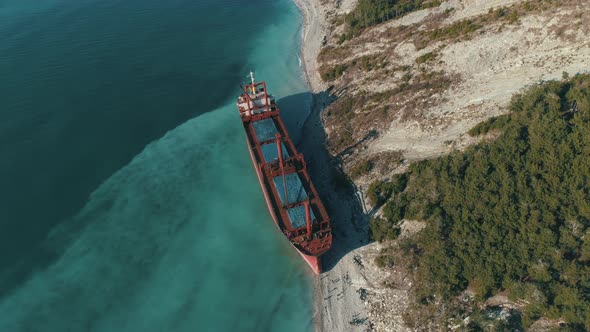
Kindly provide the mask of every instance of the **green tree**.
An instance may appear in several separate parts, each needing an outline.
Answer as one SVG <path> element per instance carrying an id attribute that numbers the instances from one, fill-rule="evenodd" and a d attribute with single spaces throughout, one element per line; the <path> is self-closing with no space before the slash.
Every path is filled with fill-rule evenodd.
<path id="1" fill-rule="evenodd" d="M 404 185 L 389 190 L 380 200 L 386 200 L 379 232 L 386 235 L 389 229 L 397 229 L 400 219 L 419 216 L 427 221 L 427 227 L 405 245 L 408 255 L 414 259 L 420 284 L 417 294 L 421 299 L 427 299 L 434 294 L 450 299 L 471 284 L 483 298 L 505 289 L 530 303 L 523 320 L 526 325 L 542 316 L 563 318 L 571 329 L 590 329 L 590 75 L 577 75 L 566 80 L 542 83 L 511 99 L 510 114 L 491 119 L 475 127 L 470 133 L 477 136 L 495 130 L 499 133 L 495 141 L 486 141 L 461 152 L 411 165 Z"/>

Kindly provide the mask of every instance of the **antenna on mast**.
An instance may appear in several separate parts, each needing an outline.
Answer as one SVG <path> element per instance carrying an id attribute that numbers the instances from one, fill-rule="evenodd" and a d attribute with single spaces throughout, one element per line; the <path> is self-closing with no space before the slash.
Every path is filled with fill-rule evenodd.
<path id="1" fill-rule="evenodd" d="M 254 74 L 251 70 L 250 72 L 250 76 L 251 82 L 250 88 L 251 87 L 250 89 L 252 94 L 256 94 L 255 85 Z"/>

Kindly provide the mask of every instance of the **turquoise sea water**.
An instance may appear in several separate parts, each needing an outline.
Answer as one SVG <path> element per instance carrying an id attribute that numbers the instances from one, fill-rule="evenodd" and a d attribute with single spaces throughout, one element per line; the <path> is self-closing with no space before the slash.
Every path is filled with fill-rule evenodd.
<path id="1" fill-rule="evenodd" d="M 277 97 L 292 135 L 297 138 L 296 126 L 304 119 L 309 100 L 297 60 L 300 20 L 296 7 L 289 0 L 125 0 L 7 0 L 0 5 L 0 153 L 0 331 L 307 331 L 311 329 L 311 295 L 308 269 L 276 229 L 269 216 L 247 152 L 244 137 L 234 105 L 239 85 L 252 68 Z"/>

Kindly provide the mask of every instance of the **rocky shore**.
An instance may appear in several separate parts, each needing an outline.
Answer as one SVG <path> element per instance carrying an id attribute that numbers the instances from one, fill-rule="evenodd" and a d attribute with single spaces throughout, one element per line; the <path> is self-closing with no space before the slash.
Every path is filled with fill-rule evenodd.
<path id="1" fill-rule="evenodd" d="M 314 324 L 317 331 L 364 331 L 371 330 L 366 294 L 369 283 L 366 275 L 379 275 L 375 271 L 367 272 L 367 265 L 371 262 L 365 262 L 361 253 L 367 246 L 375 248 L 376 244 L 368 245 L 368 235 L 367 220 L 355 188 L 349 183 L 338 181 L 344 179 L 338 164 L 329 154 L 325 147 L 326 136 L 320 114 L 331 98 L 326 91 L 327 86 L 320 78 L 317 59 L 324 37 L 329 33 L 325 20 L 324 8 L 318 0 L 294 0 L 304 16 L 301 55 L 306 79 L 313 94 L 313 108 L 303 127 L 302 140 L 299 145 L 308 162 L 310 173 L 319 192 L 329 211 L 333 225 L 334 240 L 332 249 L 322 257 L 325 272 L 314 280 Z"/>

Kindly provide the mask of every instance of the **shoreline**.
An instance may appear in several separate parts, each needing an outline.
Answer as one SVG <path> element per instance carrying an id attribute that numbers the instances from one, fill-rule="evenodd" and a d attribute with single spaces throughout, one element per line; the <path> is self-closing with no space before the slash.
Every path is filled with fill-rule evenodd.
<path id="1" fill-rule="evenodd" d="M 326 135 L 321 113 L 330 100 L 327 90 L 327 86 L 320 78 L 317 57 L 322 47 L 322 39 L 329 34 L 323 7 L 318 0 L 292 0 L 298 8 L 303 18 L 299 53 L 304 78 L 312 96 L 311 108 L 301 128 L 301 137 L 297 145 L 305 157 L 315 185 L 330 214 L 334 239 L 331 249 L 322 256 L 324 272 L 319 276 L 313 277 L 313 315 L 312 320 L 315 331 L 364 331 L 372 329 L 366 300 L 362 295 L 369 286 L 363 264 L 359 264 L 361 252 L 368 244 L 368 223 L 352 186 L 336 189 L 334 180 L 342 176 L 338 166 L 330 155 L 326 148 Z"/>
<path id="2" fill-rule="evenodd" d="M 330 37 L 328 19 L 351 11 L 357 0 L 330 2 L 319 0 L 293 0 L 302 16 L 299 52 L 303 78 L 312 94 L 312 104 L 302 126 L 298 148 L 306 157 L 309 172 L 330 216 L 334 240 L 331 249 L 322 257 L 324 273 L 313 278 L 313 324 L 315 331 L 412 331 L 422 312 L 412 307 L 416 302 L 413 268 L 397 262 L 395 267 L 379 268 L 375 258 L 390 254 L 382 249 L 397 251 L 398 242 L 383 245 L 368 241 L 368 216 L 359 203 L 364 198 L 356 196 L 360 190 L 347 180 L 340 168 L 379 154 L 393 151 L 402 153 L 402 168 L 410 162 L 434 158 L 464 149 L 479 142 L 466 134 L 469 129 L 488 118 L 504 114 L 510 98 L 532 84 L 569 74 L 587 71 L 589 50 L 587 36 L 579 33 L 578 28 L 583 20 L 583 8 L 572 4 L 563 8 L 558 3 L 555 10 L 519 14 L 518 23 L 506 28 L 502 21 L 487 22 L 475 37 L 427 45 L 424 49 L 416 49 L 413 35 L 438 27 L 447 27 L 457 22 L 484 16 L 490 11 L 519 2 L 514 0 L 500 0 L 487 2 L 443 1 L 443 5 L 419 10 L 382 24 L 358 39 L 340 48 L 332 39 L 329 44 L 338 51 L 326 65 L 351 61 L 360 56 L 382 56 L 384 48 L 388 50 L 384 60 L 389 69 L 406 68 L 408 77 L 421 75 L 425 69 L 441 74 L 441 80 L 451 82 L 439 90 L 433 90 L 433 86 L 439 86 L 438 79 L 416 80 L 407 94 L 394 94 L 386 100 L 392 106 L 390 115 L 371 118 L 372 124 L 363 123 L 363 111 L 349 119 L 336 119 L 321 115 L 332 99 L 320 77 L 318 58 L 324 36 Z M 353 98 L 370 82 L 369 88 L 379 91 L 394 91 L 400 84 L 400 76 L 350 70 L 342 79 L 331 82 L 339 95 L 347 95 Z M 327 130 L 338 139 L 340 134 L 357 130 L 359 134 L 353 137 L 355 151 L 340 160 L 331 156 L 326 147 Z M 422 221 L 406 220 L 400 226 L 404 237 L 419 232 L 423 225 Z M 373 44 L 370 37 L 387 35 L 402 27 L 407 35 Z M 416 61 L 428 52 L 436 52 L 438 59 L 426 66 Z M 364 133 L 377 127 L 379 135 L 375 140 L 359 141 Z M 559 26 L 562 31 L 574 31 L 570 39 L 556 33 L 555 20 L 568 22 Z M 367 188 L 372 177 L 357 179 L 357 185 Z M 387 174 L 375 175 L 389 177 L 395 170 L 384 170 Z M 419 86 L 425 82 L 429 85 L 427 90 Z M 342 27 L 334 27 L 336 32 L 342 31 Z M 346 120 L 354 126 L 348 128 Z M 408 114 L 408 119 L 398 116 Z"/>
<path id="3" fill-rule="evenodd" d="M 303 19 L 301 30 L 302 33 L 299 54 L 301 60 L 304 78 L 310 90 L 314 94 L 325 90 L 325 84 L 323 83 L 319 74 L 318 65 L 316 60 L 322 45 L 322 38 L 327 35 L 328 30 L 325 22 L 325 18 L 322 12 L 322 7 L 318 0 L 292 0 L 299 10 Z"/>

